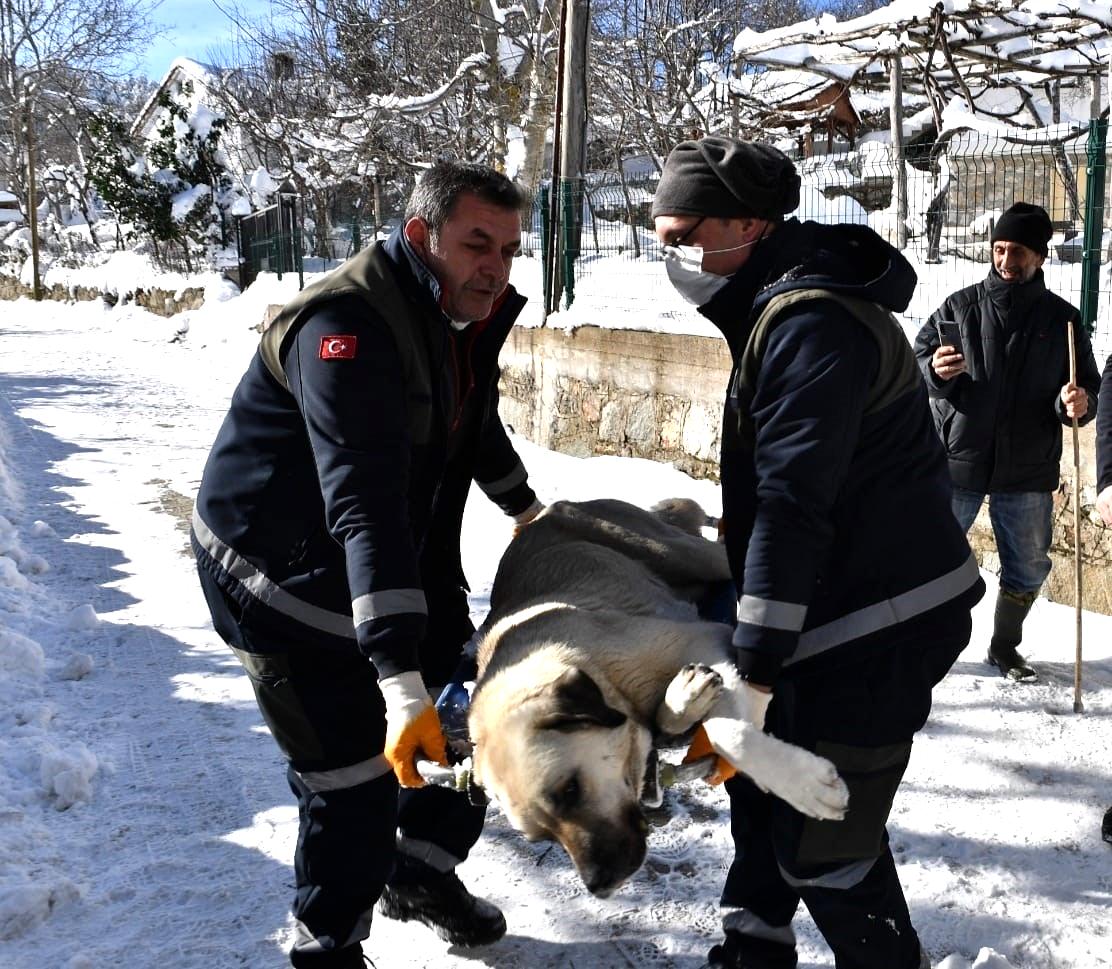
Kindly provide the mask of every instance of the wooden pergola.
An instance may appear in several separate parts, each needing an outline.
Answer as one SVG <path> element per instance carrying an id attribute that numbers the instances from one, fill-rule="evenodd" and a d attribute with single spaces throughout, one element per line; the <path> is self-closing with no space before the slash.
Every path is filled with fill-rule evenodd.
<path id="1" fill-rule="evenodd" d="M 1105 72 L 1112 72 L 1112 5 L 1103 0 L 895 0 L 887 6 L 841 23 L 829 15 L 764 32 L 743 29 L 734 40 L 736 64 L 801 68 L 863 90 L 889 89 L 893 151 L 902 156 L 903 104 L 905 92 L 928 98 L 941 134 L 943 109 L 956 97 L 963 99 L 971 115 L 979 112 L 978 99 L 1003 87 L 1015 91 L 1022 103 L 1031 108 L 1032 127 L 1041 127 L 1029 92 L 1043 86 L 1054 103 L 1056 89 L 1062 82 L 1091 83 L 1093 119 L 1102 115 L 1100 92 Z M 906 185 L 901 165 L 896 177 L 897 211 L 906 214 Z"/>

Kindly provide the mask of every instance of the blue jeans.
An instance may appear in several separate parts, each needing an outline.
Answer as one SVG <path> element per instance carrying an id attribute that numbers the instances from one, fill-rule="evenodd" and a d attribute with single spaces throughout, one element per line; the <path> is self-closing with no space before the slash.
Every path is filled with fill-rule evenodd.
<path id="1" fill-rule="evenodd" d="M 996 492 L 988 495 L 990 519 L 1001 564 L 1000 585 L 1015 593 L 1038 592 L 1050 571 L 1051 562 L 1047 553 L 1051 542 L 1053 500 L 1051 492 Z M 955 516 L 965 533 L 971 527 L 986 495 L 955 486 L 953 490 L 952 507 Z"/>

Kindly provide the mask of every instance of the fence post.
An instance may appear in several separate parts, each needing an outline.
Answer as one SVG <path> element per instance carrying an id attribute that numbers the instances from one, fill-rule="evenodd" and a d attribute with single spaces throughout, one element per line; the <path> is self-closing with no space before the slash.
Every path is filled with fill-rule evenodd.
<path id="1" fill-rule="evenodd" d="M 539 201 L 541 225 L 541 242 L 543 305 L 543 314 L 546 318 L 550 311 L 552 295 L 552 275 L 550 271 L 549 253 L 550 241 L 550 203 L 549 188 L 542 186 L 539 193 Z"/>
<path id="2" fill-rule="evenodd" d="M 1099 299 L 1100 267 L 1103 241 L 1107 134 L 1108 118 L 1091 120 L 1087 149 L 1086 192 L 1083 245 L 1082 288 L 1080 312 L 1082 324 L 1091 337 L 1094 331 Z"/>
<path id="3" fill-rule="evenodd" d="M 276 227 L 277 229 L 275 237 L 277 250 L 277 256 L 276 260 L 277 268 L 276 275 L 278 280 L 281 282 L 285 265 L 284 230 L 284 213 L 283 196 L 279 192 L 276 213 Z"/>
<path id="4" fill-rule="evenodd" d="M 902 62 L 898 52 L 889 62 L 890 82 L 890 134 L 893 175 L 893 184 L 892 207 L 895 211 L 896 223 L 896 248 L 903 252 L 907 246 L 908 190 L 903 139 L 903 101 Z"/>
<path id="5" fill-rule="evenodd" d="M 560 186 L 562 230 L 560 234 L 563 252 L 562 267 L 562 281 L 566 296 L 565 301 L 565 308 L 569 308 L 574 299 L 574 278 L 575 262 L 578 257 L 580 248 L 581 214 L 582 202 L 580 196 L 580 188 L 584 183 L 582 179 L 562 178 Z M 578 214 L 576 208 L 577 202 L 580 207 Z"/>
<path id="6" fill-rule="evenodd" d="M 237 253 L 237 281 L 240 287 L 241 291 L 247 288 L 245 281 L 247 273 L 246 262 L 243 249 L 242 226 L 242 221 L 244 217 L 240 215 L 233 216 L 234 222 L 235 234 Z"/>
<path id="7" fill-rule="evenodd" d="M 303 249 L 302 226 L 302 217 L 303 209 L 299 206 L 301 195 L 293 195 L 290 200 L 291 206 L 291 242 L 293 249 L 293 264 L 298 274 L 299 286 L 299 291 L 304 288 Z"/>

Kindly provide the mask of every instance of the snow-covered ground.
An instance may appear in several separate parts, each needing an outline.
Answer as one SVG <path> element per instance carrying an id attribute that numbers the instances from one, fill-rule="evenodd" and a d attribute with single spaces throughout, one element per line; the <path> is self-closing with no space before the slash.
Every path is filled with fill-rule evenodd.
<path id="1" fill-rule="evenodd" d="M 211 630 L 187 551 L 186 520 L 207 450 L 256 338 L 250 329 L 273 296 L 266 282 L 245 294 L 166 321 L 130 306 L 7 303 L 0 319 L 0 965 L 6 969 L 91 969 L 105 965 L 270 969 L 284 965 L 295 814 L 277 751 L 262 725 L 245 676 Z M 1100 818 L 1112 800 L 1112 617 L 1085 615 L 1084 715 L 1072 713 L 1074 612 L 1040 599 L 1028 623 L 1026 647 L 1044 675 L 1037 686 L 1009 686 L 981 663 L 991 624 L 992 591 L 976 612 L 975 640 L 937 691 L 933 719 L 920 736 L 891 820 L 892 839 L 914 918 L 935 965 L 948 969 L 1095 969 L 1112 966 L 1112 850 L 1099 839 Z M 510 928 L 506 939 L 483 951 L 448 950 L 424 928 L 376 920 L 366 951 L 379 968 L 483 966 L 528 969 L 695 968 L 719 934 L 716 901 L 731 853 L 724 794 L 698 785 L 672 794 L 652 833 L 648 864 L 616 897 L 602 902 L 585 893 L 559 847 L 526 844 L 495 811 L 462 877 L 504 908 Z M 573 459 L 517 441 L 542 499 L 618 496 L 646 504 L 671 494 L 690 495 L 717 512 L 717 487 L 649 462 L 616 458 Z M 510 527 L 480 495 L 469 505 L 463 543 L 478 618 Z M 833 959 L 803 911 L 797 918 L 802 968 L 830 967 Z"/>

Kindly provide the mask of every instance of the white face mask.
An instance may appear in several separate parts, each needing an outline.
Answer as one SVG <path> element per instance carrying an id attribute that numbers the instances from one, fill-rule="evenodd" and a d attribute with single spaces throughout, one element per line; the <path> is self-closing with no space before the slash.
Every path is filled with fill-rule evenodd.
<path id="1" fill-rule="evenodd" d="M 741 245 L 724 249 L 705 251 L 701 246 L 669 245 L 663 246 L 665 265 L 669 279 L 674 287 L 684 299 L 696 306 L 705 305 L 729 282 L 729 277 L 702 270 L 703 255 L 740 250 L 755 245 L 760 238 Z"/>

